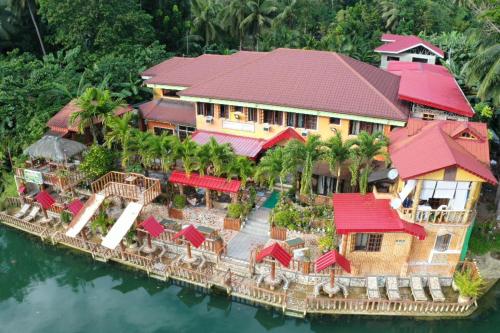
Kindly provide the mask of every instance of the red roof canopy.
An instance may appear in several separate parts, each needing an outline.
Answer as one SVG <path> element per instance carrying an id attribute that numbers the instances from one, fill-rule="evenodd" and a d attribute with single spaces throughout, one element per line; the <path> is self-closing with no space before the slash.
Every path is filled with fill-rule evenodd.
<path id="1" fill-rule="evenodd" d="M 164 232 L 164 226 L 159 223 L 153 216 L 150 216 L 139 225 L 146 230 L 151 236 L 156 238 Z"/>
<path id="2" fill-rule="evenodd" d="M 288 128 L 282 131 L 270 139 L 265 142 L 262 146 L 262 149 L 268 149 L 283 141 L 288 140 L 294 139 L 299 140 L 304 142 L 305 140 L 303 136 L 298 133 L 293 128 L 289 127 Z"/>
<path id="3" fill-rule="evenodd" d="M 335 226 L 338 234 L 361 233 L 374 233 L 379 232 L 383 233 L 392 232 L 405 232 L 417 237 L 421 240 L 425 239 L 426 235 L 425 229 L 422 226 L 414 224 L 410 226 L 404 221 L 400 219 L 398 213 L 390 207 L 390 200 L 386 199 L 376 199 L 372 193 L 364 195 L 357 193 L 341 193 L 333 195 L 334 219 Z"/>
<path id="4" fill-rule="evenodd" d="M 192 140 L 201 145 L 205 144 L 209 142 L 210 138 L 214 138 L 218 144 L 224 144 L 229 143 L 237 155 L 244 156 L 254 159 L 262 150 L 263 140 L 254 138 L 234 135 L 228 134 L 197 130 L 192 135 Z"/>
<path id="5" fill-rule="evenodd" d="M 343 268 L 346 272 L 350 273 L 350 262 L 343 256 L 335 250 L 331 250 L 320 257 L 316 260 L 315 264 L 315 268 L 316 272 L 320 272 L 327 268 L 336 264 Z"/>
<path id="6" fill-rule="evenodd" d="M 182 236 L 187 240 L 194 246 L 197 248 L 201 246 L 201 245 L 205 240 L 205 236 L 200 232 L 192 225 L 190 223 L 190 225 L 184 228 L 180 231 L 175 234 L 173 238 L 174 240 Z"/>
<path id="7" fill-rule="evenodd" d="M 22 185 L 21 185 L 18 190 L 19 195 L 20 194 L 24 194 L 26 191 L 26 186 Z"/>
<path id="8" fill-rule="evenodd" d="M 265 248 L 258 253 L 256 259 L 257 262 L 262 262 L 262 260 L 266 257 L 271 257 L 280 262 L 282 266 L 288 267 L 292 257 L 291 256 L 286 250 L 277 243 L 275 243 Z"/>
<path id="9" fill-rule="evenodd" d="M 78 199 L 74 199 L 67 207 L 67 208 L 73 215 L 77 215 L 80 210 L 84 207 L 84 204 Z"/>
<path id="10" fill-rule="evenodd" d="M 430 43 L 416 36 L 410 35 L 410 36 L 391 34 L 382 34 L 381 40 L 387 43 L 382 45 L 375 49 L 376 52 L 391 53 L 398 54 L 405 51 L 419 46 L 423 46 L 435 54 L 440 57 L 444 57 L 444 53 L 441 49 Z"/>
<path id="11" fill-rule="evenodd" d="M 236 193 L 240 190 L 241 182 L 237 180 L 228 180 L 225 178 L 216 177 L 212 176 L 202 176 L 193 172 L 189 177 L 185 172 L 178 171 L 176 170 L 171 173 L 169 180 L 170 183 L 174 183 L 200 188 L 204 188 L 220 192 Z"/>
<path id="12" fill-rule="evenodd" d="M 195 126 L 196 124 L 196 115 L 194 103 L 179 100 L 165 99 L 157 99 L 142 104 L 138 107 L 141 111 L 143 118 L 149 121 L 154 121 L 164 123 L 177 124 Z"/>
<path id="13" fill-rule="evenodd" d="M 38 203 L 42 206 L 42 208 L 46 210 L 50 208 L 55 202 L 55 201 L 51 195 L 47 192 L 45 191 L 41 191 L 36 195 L 36 199 Z"/>

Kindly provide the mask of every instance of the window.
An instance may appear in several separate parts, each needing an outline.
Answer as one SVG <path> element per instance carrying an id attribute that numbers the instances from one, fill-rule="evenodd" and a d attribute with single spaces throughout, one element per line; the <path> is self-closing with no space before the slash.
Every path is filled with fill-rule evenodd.
<path id="1" fill-rule="evenodd" d="M 467 131 L 464 131 L 460 136 L 461 138 L 470 139 L 476 139 L 476 137 L 474 135 Z"/>
<path id="2" fill-rule="evenodd" d="M 330 117 L 329 119 L 329 123 L 332 125 L 340 125 L 341 121 L 340 118 Z"/>
<path id="3" fill-rule="evenodd" d="M 317 116 L 312 115 L 308 115 L 296 113 L 287 113 L 286 125 L 292 127 L 298 128 L 302 128 L 316 130 L 317 128 Z"/>
<path id="4" fill-rule="evenodd" d="M 252 121 L 256 122 L 257 120 L 257 109 L 253 108 L 248 108 L 247 111 L 247 121 Z"/>
<path id="5" fill-rule="evenodd" d="M 434 250 L 440 252 L 444 252 L 448 250 L 450 244 L 451 238 L 451 234 L 444 234 L 446 235 L 437 236 L 435 245 Z"/>
<path id="6" fill-rule="evenodd" d="M 370 134 L 372 134 L 376 132 L 383 132 L 384 126 L 383 124 L 379 124 L 366 122 L 358 121 L 350 121 L 349 128 L 349 134 L 352 135 L 357 135 L 361 132 L 366 132 Z"/>
<path id="7" fill-rule="evenodd" d="M 359 233 L 354 235 L 353 246 L 353 251 L 380 252 L 383 236 L 383 234 L 373 234 Z"/>
<path id="8" fill-rule="evenodd" d="M 234 112 L 243 112 L 243 107 L 239 106 L 234 106 Z"/>
<path id="9" fill-rule="evenodd" d="M 387 59 L 387 61 L 398 61 L 400 60 L 399 57 L 392 56 L 388 56 Z"/>
<path id="10" fill-rule="evenodd" d="M 427 113 L 423 113 L 423 117 L 422 115 L 423 120 L 434 120 L 435 116 L 434 114 Z"/>
<path id="11" fill-rule="evenodd" d="M 219 105 L 219 114 L 220 118 L 227 118 L 228 116 L 228 106 L 226 105 Z"/>
<path id="12" fill-rule="evenodd" d="M 178 91 L 176 90 L 162 89 L 162 95 L 165 97 L 176 97 L 178 98 L 179 96 L 177 94 Z"/>
<path id="13" fill-rule="evenodd" d="M 214 108 L 213 104 L 207 103 L 198 103 L 197 111 L 198 115 L 209 116 L 214 116 Z"/>
<path id="14" fill-rule="evenodd" d="M 167 135 L 172 135 L 174 134 L 174 130 L 170 128 L 168 128 L 154 127 L 153 130 L 155 135 L 160 135 L 164 133 L 169 134 Z"/>
<path id="15" fill-rule="evenodd" d="M 182 140 L 183 140 L 193 133 L 195 130 L 195 128 L 194 127 L 186 126 L 179 125 L 177 130 L 179 138 Z"/>
<path id="16" fill-rule="evenodd" d="M 264 110 L 264 123 L 266 123 L 278 125 L 282 125 L 283 121 L 283 113 L 279 111 Z"/>
<path id="17" fill-rule="evenodd" d="M 425 63 L 429 62 L 428 61 L 427 59 L 423 58 L 414 58 L 416 57 L 412 58 L 412 62 Z"/>

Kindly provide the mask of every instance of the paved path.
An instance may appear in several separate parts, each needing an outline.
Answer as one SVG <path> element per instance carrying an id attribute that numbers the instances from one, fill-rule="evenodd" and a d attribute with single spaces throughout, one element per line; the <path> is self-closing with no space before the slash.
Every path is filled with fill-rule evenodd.
<path id="1" fill-rule="evenodd" d="M 249 216 L 245 226 L 238 234 L 231 239 L 228 245 L 228 256 L 236 259 L 243 260 L 248 262 L 249 260 L 251 249 L 256 245 L 260 244 L 264 245 L 269 239 L 269 234 L 268 236 L 269 229 L 268 218 L 272 210 L 268 208 L 261 207 L 254 210 Z"/>

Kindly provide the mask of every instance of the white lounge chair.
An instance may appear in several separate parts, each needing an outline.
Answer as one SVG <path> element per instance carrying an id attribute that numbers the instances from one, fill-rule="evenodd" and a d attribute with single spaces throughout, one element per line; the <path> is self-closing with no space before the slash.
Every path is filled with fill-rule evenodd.
<path id="1" fill-rule="evenodd" d="M 422 280 L 421 277 L 414 276 L 410 278 L 410 287 L 415 301 L 428 301 L 428 297 L 427 297 L 423 288 Z"/>
<path id="2" fill-rule="evenodd" d="M 30 222 L 34 220 L 40 211 L 40 206 L 36 205 L 36 207 L 35 205 L 27 216 L 23 218 L 23 221 Z"/>
<path id="3" fill-rule="evenodd" d="M 344 298 L 347 298 L 349 294 L 348 289 L 343 283 L 341 283 L 337 282 L 337 285 L 341 290 L 343 294 Z"/>
<path id="4" fill-rule="evenodd" d="M 398 278 L 394 276 L 388 276 L 386 279 L 386 293 L 389 300 L 398 301 L 402 299 L 400 293 L 398 281 Z"/>
<path id="5" fill-rule="evenodd" d="M 377 277 L 367 277 L 367 293 L 368 299 L 373 300 L 381 299 L 380 291 L 378 285 Z"/>
<path id="6" fill-rule="evenodd" d="M 434 302 L 444 302 L 446 299 L 442 291 L 438 276 L 437 278 L 435 275 L 434 277 L 429 277 L 429 281 L 428 285 L 431 296 Z"/>
<path id="7" fill-rule="evenodd" d="M 31 206 L 30 204 L 24 204 L 21 208 L 17 213 L 12 216 L 19 219 L 20 219 L 26 214 Z"/>

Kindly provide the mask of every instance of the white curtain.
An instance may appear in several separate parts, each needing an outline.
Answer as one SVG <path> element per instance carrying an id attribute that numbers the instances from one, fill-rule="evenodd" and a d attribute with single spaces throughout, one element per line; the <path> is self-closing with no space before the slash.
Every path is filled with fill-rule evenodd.
<path id="1" fill-rule="evenodd" d="M 433 197 L 434 192 L 436 185 L 437 182 L 432 180 L 424 180 L 420 197 L 421 200 L 428 200 L 428 199 Z"/>
<path id="2" fill-rule="evenodd" d="M 433 197 L 433 198 L 444 199 L 453 199 L 454 197 L 455 191 L 457 184 L 457 182 L 453 181 L 438 181 L 436 187 Z"/>
<path id="3" fill-rule="evenodd" d="M 457 182 L 457 187 L 454 198 L 450 201 L 450 209 L 455 210 L 461 210 L 465 209 L 465 207 L 468 197 L 470 185 L 470 182 Z"/>

